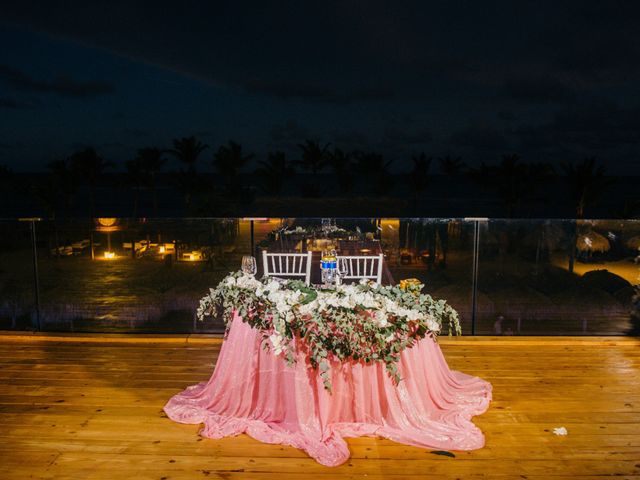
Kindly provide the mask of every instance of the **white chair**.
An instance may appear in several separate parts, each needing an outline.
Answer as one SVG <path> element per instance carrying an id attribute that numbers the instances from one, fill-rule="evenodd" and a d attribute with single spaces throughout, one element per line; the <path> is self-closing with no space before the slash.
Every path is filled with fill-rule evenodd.
<path id="1" fill-rule="evenodd" d="M 368 279 L 373 280 L 380 285 L 382 278 L 382 271 L 384 256 L 381 252 L 379 255 L 369 256 L 338 256 L 338 262 L 342 259 L 347 259 L 348 268 L 347 269 L 347 273 L 341 278 L 344 280 L 353 280 Z"/>
<path id="2" fill-rule="evenodd" d="M 265 277 L 304 277 L 305 284 L 310 285 L 312 255 L 311 251 L 304 253 L 268 253 L 263 249 L 263 271 Z"/>

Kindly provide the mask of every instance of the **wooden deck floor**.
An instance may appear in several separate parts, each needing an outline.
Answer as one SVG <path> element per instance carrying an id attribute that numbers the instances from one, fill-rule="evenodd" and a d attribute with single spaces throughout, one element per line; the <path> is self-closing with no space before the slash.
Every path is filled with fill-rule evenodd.
<path id="1" fill-rule="evenodd" d="M 209 378 L 221 343 L 219 339 L 200 337 L 176 337 L 26 336 L 0 334 L 0 478 L 109 479 L 292 479 L 473 478 L 477 477 L 538 479 L 613 476 L 620 478 L 640 478 L 640 338 L 503 338 L 483 337 L 440 340 L 450 367 L 488 379 L 494 385 L 494 400 L 487 414 L 474 419 L 486 434 L 486 448 L 471 452 L 455 452 L 455 459 L 376 438 L 348 439 L 352 457 L 347 464 L 333 469 L 321 466 L 294 448 L 260 443 L 245 435 L 219 440 L 202 439 L 197 433 L 199 426 L 173 423 L 161 411 L 168 398 L 187 386 Z M 567 437 L 556 437 L 551 430 L 562 425 L 568 429 Z"/>

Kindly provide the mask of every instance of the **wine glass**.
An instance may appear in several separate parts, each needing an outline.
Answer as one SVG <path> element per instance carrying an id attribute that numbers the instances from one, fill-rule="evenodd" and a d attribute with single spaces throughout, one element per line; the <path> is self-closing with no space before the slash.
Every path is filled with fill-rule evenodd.
<path id="1" fill-rule="evenodd" d="M 257 266 L 255 257 L 250 255 L 246 255 L 242 257 L 242 262 L 241 267 L 244 274 L 249 275 L 255 275 L 257 271 Z"/>
<path id="2" fill-rule="evenodd" d="M 321 228 L 325 237 L 327 237 L 331 229 L 331 219 L 329 218 L 322 218 L 321 221 Z"/>
<path id="3" fill-rule="evenodd" d="M 343 257 L 339 257 L 338 259 L 337 266 L 337 272 L 341 283 L 342 283 L 342 279 L 349 273 L 349 261 L 348 259 Z"/>

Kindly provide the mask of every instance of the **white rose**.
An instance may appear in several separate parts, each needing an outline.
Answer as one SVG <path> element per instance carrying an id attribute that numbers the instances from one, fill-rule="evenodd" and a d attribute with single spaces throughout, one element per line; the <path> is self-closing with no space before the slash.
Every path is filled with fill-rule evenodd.
<path id="1" fill-rule="evenodd" d="M 362 305 L 366 308 L 378 308 L 379 306 L 375 300 L 374 296 L 371 293 L 367 292 L 364 296 L 364 297 Z"/>
<path id="2" fill-rule="evenodd" d="M 440 325 L 433 316 L 429 315 L 426 319 L 427 328 L 432 331 L 437 332 L 441 331 L 440 330 Z"/>
<path id="3" fill-rule="evenodd" d="M 279 313 L 285 315 L 291 310 L 291 306 L 285 301 L 280 301 L 276 303 L 276 308 Z"/>
<path id="4" fill-rule="evenodd" d="M 287 301 L 290 305 L 294 305 L 294 304 L 298 303 L 301 292 L 300 290 L 296 290 L 296 291 L 289 294 Z"/>
<path id="5" fill-rule="evenodd" d="M 281 302 L 283 300 L 283 296 L 282 292 L 272 291 L 268 294 L 267 298 L 270 302 L 275 303 Z"/>
<path id="6" fill-rule="evenodd" d="M 280 290 L 280 283 L 274 280 L 270 280 L 267 284 L 265 288 L 270 292 L 275 292 L 279 290 Z"/>
<path id="7" fill-rule="evenodd" d="M 306 315 L 311 314 L 314 310 L 318 308 L 318 304 L 315 300 L 311 302 L 310 302 L 299 307 L 299 311 L 301 315 Z"/>
<path id="8" fill-rule="evenodd" d="M 273 347 L 275 356 L 276 355 L 278 355 L 282 353 L 284 347 L 282 343 L 283 337 L 275 333 L 271 335 L 270 334 L 269 339 Z"/>
<path id="9" fill-rule="evenodd" d="M 344 297 L 340 299 L 339 304 L 340 307 L 345 308 L 351 309 L 355 307 L 355 303 L 353 302 L 352 301 L 350 297 Z"/>
<path id="10" fill-rule="evenodd" d="M 388 324 L 387 316 L 386 312 L 385 312 L 381 310 L 378 310 L 374 312 L 374 320 L 378 327 L 383 328 L 387 326 Z"/>
<path id="11" fill-rule="evenodd" d="M 252 289 L 256 288 L 259 284 L 259 283 L 253 276 L 245 274 L 237 279 L 236 284 L 237 282 L 237 285 L 243 288 Z"/>
<path id="12" fill-rule="evenodd" d="M 354 293 L 354 295 L 352 295 L 353 302 L 357 305 L 364 305 L 365 301 L 365 299 L 364 294 L 360 293 Z"/>
<path id="13" fill-rule="evenodd" d="M 400 310 L 398 306 L 395 302 L 390 299 L 385 297 L 383 300 L 383 307 L 389 312 L 393 314 L 398 315 Z"/>

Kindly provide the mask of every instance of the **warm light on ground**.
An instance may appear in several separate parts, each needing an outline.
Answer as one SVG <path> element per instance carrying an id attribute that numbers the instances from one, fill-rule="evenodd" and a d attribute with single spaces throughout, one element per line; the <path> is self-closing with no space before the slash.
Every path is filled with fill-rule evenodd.
<path id="1" fill-rule="evenodd" d="M 628 259 L 623 260 L 611 261 L 604 261 L 600 263 L 584 263 L 576 261 L 574 265 L 574 272 L 579 275 L 583 275 L 589 271 L 600 270 L 606 270 L 625 279 L 633 285 L 638 283 L 640 280 L 640 265 L 636 264 Z M 566 270 L 568 269 L 568 260 L 564 257 L 557 257 L 552 260 L 553 264 Z"/>
<path id="2" fill-rule="evenodd" d="M 115 252 L 105 251 L 104 254 L 104 258 L 107 259 L 115 259 L 116 257 Z"/>

